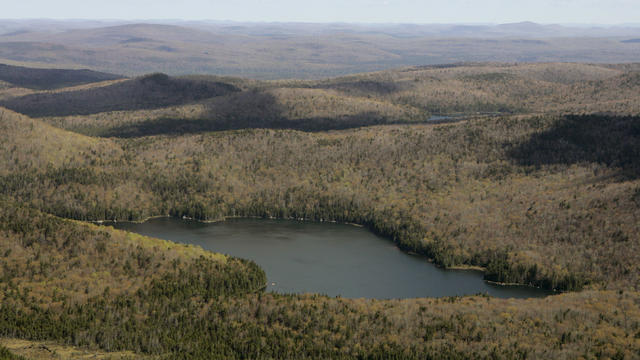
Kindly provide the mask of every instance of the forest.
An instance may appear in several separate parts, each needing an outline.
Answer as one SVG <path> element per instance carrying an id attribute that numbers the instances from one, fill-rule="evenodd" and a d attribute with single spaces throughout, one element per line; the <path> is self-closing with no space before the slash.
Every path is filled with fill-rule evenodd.
<path id="1" fill-rule="evenodd" d="M 261 81 L 213 76 L 170 77 L 160 74 L 139 77 L 115 83 L 104 82 L 52 92 L 33 92 L 12 88 L 5 90 L 5 99 L 0 98 L 0 105 L 38 118 L 57 127 L 92 136 L 129 138 L 153 135 L 176 135 L 225 130 L 258 128 L 291 129 L 306 131 L 322 131 L 388 124 L 429 123 L 433 116 L 448 117 L 453 120 L 474 117 L 523 114 L 580 114 L 605 113 L 634 115 L 640 112 L 637 94 L 640 89 L 639 69 L 633 65 L 543 64 L 459 64 L 447 66 L 416 67 L 316 81 L 285 80 Z"/>
<path id="2" fill-rule="evenodd" d="M 213 74 L 266 80 L 289 79 L 318 79 L 418 65 L 448 64 L 456 62 L 575 62 L 595 64 L 637 62 L 640 45 L 639 25 L 589 27 L 580 25 L 538 24 L 528 22 L 502 25 L 478 24 L 472 26 L 457 24 L 351 24 L 343 23 L 317 24 L 269 22 L 265 23 L 237 23 L 195 22 L 175 20 L 129 21 L 105 20 L 86 23 L 70 20 L 60 20 L 53 22 L 49 19 L 17 21 L 0 19 L 0 62 L 32 67 L 62 67 L 85 68 L 136 77 L 145 73 L 162 72 L 174 76 L 194 74 Z"/>
<path id="3" fill-rule="evenodd" d="M 263 81 L 203 76 L 176 78 L 158 75 L 7 98 L 4 105 L 27 106 L 35 117 L 0 108 L 0 355 L 17 352 L 12 339 L 154 358 L 513 358 L 602 358 L 631 359 L 640 356 L 640 144 L 640 78 L 635 65 L 531 64 L 477 64 L 407 69 L 317 81 Z M 266 274 L 252 262 L 91 224 L 101 220 L 136 221 L 167 215 L 209 221 L 252 216 L 358 223 L 390 239 L 404 251 L 420 254 L 443 268 L 483 268 L 485 280 L 555 289 L 562 293 L 542 299 L 495 299 L 483 295 L 435 299 L 376 300 L 332 298 L 313 294 L 281 295 L 264 292 Z M 67 101 L 89 97 L 105 101 L 57 114 Z M 150 94 L 135 96 L 143 81 L 152 81 Z M 150 107 L 149 96 L 178 102 Z M 454 117 L 444 124 L 427 121 L 434 114 Z M 185 92 L 181 99 L 168 95 L 171 91 Z"/>
<path id="4" fill-rule="evenodd" d="M 61 219 L 4 200 L 0 205 L 1 243 L 4 256 L 0 314 L 0 335 L 4 337 L 54 341 L 72 346 L 114 352 L 126 350 L 152 358 L 186 358 L 190 359 L 231 358 L 473 358 L 607 357 L 614 358 L 635 357 L 640 336 L 640 299 L 635 292 L 591 290 L 531 300 L 497 299 L 484 296 L 382 301 L 359 299 L 355 300 L 311 295 L 279 295 L 260 292 L 266 277 L 256 265 L 245 261 L 211 254 L 200 249 L 126 233 L 108 228 Z"/>
<path id="5" fill-rule="evenodd" d="M 123 76 L 88 70 L 89 69 L 80 70 L 33 68 L 3 64 L 0 64 L 0 80 L 21 87 L 38 90 L 50 90 L 64 88 L 86 84 L 105 81 L 121 79 Z"/>

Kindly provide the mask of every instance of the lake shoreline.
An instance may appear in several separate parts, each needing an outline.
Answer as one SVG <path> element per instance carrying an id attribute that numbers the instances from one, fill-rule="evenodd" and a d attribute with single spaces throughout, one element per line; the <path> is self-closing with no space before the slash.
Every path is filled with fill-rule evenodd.
<path id="1" fill-rule="evenodd" d="M 320 224 L 324 223 L 333 224 L 347 225 L 359 228 L 368 228 L 367 226 L 350 222 L 344 222 L 304 219 L 305 218 L 285 218 L 250 216 L 231 216 L 210 220 L 200 220 L 184 216 L 178 217 L 167 215 L 158 215 L 148 217 L 142 220 L 134 221 L 119 221 L 115 220 L 105 221 L 92 221 L 92 223 L 96 223 L 104 225 L 123 224 L 141 224 L 154 219 L 170 219 L 178 221 L 185 221 L 204 224 L 213 224 L 228 221 L 244 219 L 249 220 L 270 220 L 289 221 L 303 223 L 313 223 Z M 487 269 L 479 266 L 465 265 L 459 265 L 448 267 L 439 266 L 426 256 L 413 252 L 402 250 L 395 242 L 391 241 L 394 245 L 394 247 L 398 249 L 403 253 L 419 258 L 423 261 L 425 260 L 437 268 L 448 271 L 450 270 L 464 272 L 473 272 L 482 274 L 482 281 L 493 286 L 506 287 L 519 287 L 532 289 L 549 290 L 524 284 L 503 283 L 491 281 L 484 279 L 484 275 Z M 390 241 L 387 237 L 376 234 L 381 238 Z M 548 295 L 555 295 L 557 292 L 553 292 Z"/>
<path id="2" fill-rule="evenodd" d="M 86 220 L 85 222 L 102 225 L 106 225 L 114 223 L 123 223 L 142 224 L 150 220 L 164 218 L 169 218 L 181 220 L 186 220 L 209 224 L 217 223 L 237 219 L 251 219 L 274 220 L 296 221 L 303 222 L 324 223 L 343 224 L 363 228 L 367 226 L 351 222 L 343 222 L 324 220 L 314 220 L 310 219 L 289 217 L 289 218 L 268 217 L 254 216 L 228 216 L 221 218 L 209 220 L 202 220 L 186 216 L 178 217 L 167 215 L 154 215 L 138 220 Z"/>

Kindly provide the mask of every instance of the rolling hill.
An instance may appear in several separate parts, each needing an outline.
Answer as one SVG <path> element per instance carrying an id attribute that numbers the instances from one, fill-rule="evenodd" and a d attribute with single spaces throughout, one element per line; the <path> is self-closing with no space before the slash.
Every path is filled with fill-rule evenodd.
<path id="1" fill-rule="evenodd" d="M 88 70 L 47 69 L 30 68 L 0 64 L 0 79 L 15 86 L 39 90 L 48 90 L 61 88 L 104 81 L 121 79 L 121 76 Z"/>
<path id="2" fill-rule="evenodd" d="M 3 103 L 41 117 L 33 118 L 0 107 L 0 343 L 14 353 L 25 348 L 14 344 L 50 342 L 89 351 L 129 353 L 150 358 L 517 358 L 635 358 L 640 352 L 640 221 L 640 123 L 638 65 L 534 64 L 489 63 L 414 67 L 321 80 L 259 81 L 208 76 L 172 77 L 159 74 L 86 87 L 37 92 L 5 99 Z M 197 248 L 139 236 L 84 222 L 103 220 L 137 220 L 166 215 L 212 221 L 238 215 L 358 223 L 392 240 L 397 246 L 447 268 L 482 268 L 486 280 L 543 287 L 564 292 L 544 299 L 496 299 L 480 295 L 460 298 L 385 300 L 331 298 L 315 294 L 287 295 L 264 293 L 265 275 L 255 264 Z M 442 125 L 425 121 L 431 114 L 461 115 Z"/>
<path id="3" fill-rule="evenodd" d="M 575 28 L 524 23 L 492 26 L 444 25 L 421 26 L 407 25 L 292 24 L 233 24 L 199 22 L 139 23 L 43 24 L 39 28 L 36 21 L 0 35 L 0 59 L 26 65 L 80 67 L 133 76 L 156 72 L 178 75 L 205 73 L 267 79 L 297 78 L 315 79 L 426 64 L 444 64 L 464 61 L 621 63 L 637 61 L 638 43 L 620 41 L 639 36 L 640 31 L 634 27 L 592 28 Z"/>
<path id="4" fill-rule="evenodd" d="M 45 116 L 55 116 L 91 114 L 108 111 L 146 109 L 187 103 L 202 99 L 220 96 L 239 91 L 235 86 L 229 84 L 217 82 L 204 82 L 181 79 L 173 79 L 163 74 L 152 74 L 138 78 L 105 86 L 61 92 L 45 92 L 18 97 L 2 102 L 4 106 L 25 114 L 38 117 Z"/>
<path id="5" fill-rule="evenodd" d="M 87 88 L 20 94 L 0 101 L 0 105 L 32 116 L 36 116 L 55 126 L 93 136 L 134 137 L 149 135 L 197 133 L 209 131 L 254 128 L 290 129 L 316 131 L 385 124 L 428 123 L 432 118 L 453 121 L 465 118 L 501 114 L 566 114 L 603 113 L 634 115 L 640 112 L 638 70 L 632 63 L 623 67 L 567 63 L 521 64 L 465 64 L 414 67 L 314 81 L 289 80 L 259 81 L 228 77 L 194 76 L 175 78 L 159 74 Z"/>

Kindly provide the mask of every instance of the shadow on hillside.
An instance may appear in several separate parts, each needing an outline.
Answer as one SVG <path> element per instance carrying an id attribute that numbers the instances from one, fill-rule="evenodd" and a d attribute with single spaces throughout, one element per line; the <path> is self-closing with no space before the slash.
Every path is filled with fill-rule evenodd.
<path id="1" fill-rule="evenodd" d="M 156 135 L 174 135 L 236 129 L 270 127 L 275 122 L 283 118 L 283 112 L 274 96 L 266 93 L 255 91 L 248 91 L 220 98 L 213 104 L 206 104 L 207 108 L 201 118 L 195 119 L 181 119 L 171 118 L 155 119 L 109 129 L 103 136 L 127 138 Z"/>
<path id="2" fill-rule="evenodd" d="M 151 109 L 183 104 L 199 100 L 220 96 L 240 91 L 237 87 L 226 83 L 183 79 L 170 77 L 164 74 L 153 74 L 131 80 L 122 82 L 107 86 L 76 91 L 53 93 L 41 93 L 28 95 L 16 98 L 0 103 L 0 105 L 32 117 L 83 115 L 114 111 Z"/>
<path id="3" fill-rule="evenodd" d="M 2 80 L 18 86 L 34 89 L 48 90 L 103 81 L 120 79 L 124 77 L 118 75 L 88 70 L 54 69 L 42 69 L 0 64 L 0 80 Z"/>
<path id="4" fill-rule="evenodd" d="M 534 135 L 526 141 L 513 147 L 508 153 L 518 164 L 526 166 L 538 166 L 556 164 L 573 164 L 587 162 L 604 164 L 613 168 L 620 168 L 622 178 L 635 179 L 640 178 L 640 117 L 623 117 L 599 115 L 572 115 L 561 118 L 550 129 Z"/>
<path id="5" fill-rule="evenodd" d="M 388 95 L 398 91 L 399 89 L 398 85 L 393 81 L 377 80 L 358 80 L 356 81 L 351 81 L 331 82 L 315 86 L 312 88 L 323 89 L 331 89 L 349 93 L 364 95 L 376 94 L 377 95 Z"/>
<path id="6" fill-rule="evenodd" d="M 372 112 L 363 112 L 351 115 L 332 117 L 312 117 L 291 119 L 276 98 L 271 94 L 258 91 L 249 91 L 218 98 L 208 104 L 204 114 L 198 119 L 182 119 L 168 118 L 151 120 L 110 129 L 101 135 L 107 137 L 114 137 L 127 138 L 157 135 L 175 135 L 216 131 L 263 128 L 278 129 L 288 129 L 306 131 L 315 131 L 334 130 L 393 123 L 383 115 Z"/>

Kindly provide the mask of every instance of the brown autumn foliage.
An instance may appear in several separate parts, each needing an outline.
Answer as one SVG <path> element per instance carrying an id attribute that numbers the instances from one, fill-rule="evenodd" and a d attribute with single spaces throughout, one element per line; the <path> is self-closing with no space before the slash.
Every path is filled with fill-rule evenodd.
<path id="1" fill-rule="evenodd" d="M 45 89 L 49 90 L 105 81 L 120 79 L 121 76 L 87 70 L 45 69 L 40 69 L 9 65 L 4 64 L 0 64 L 0 80 L 21 87 L 39 90 Z"/>
<path id="2" fill-rule="evenodd" d="M 53 145 L 66 132 L 5 112 L 5 118 L 19 118 L 25 124 L 36 124 L 31 132 L 17 125 L 15 135 L 5 131 L 6 139 L 32 139 L 46 133 L 44 140 L 5 147 L 3 177 L 5 194 L 57 215 L 85 220 L 118 219 L 137 220 L 156 215 L 188 216 L 206 220 L 234 216 L 268 216 L 334 220 L 361 223 L 390 236 L 404 249 L 423 253 L 444 266 L 464 265 L 509 266 L 504 271 L 517 273 L 516 277 L 495 278 L 564 289 L 579 288 L 588 283 L 595 287 L 623 288 L 638 287 L 638 251 L 637 190 L 638 186 L 637 138 L 631 130 L 637 127 L 637 118 L 569 117 L 508 117 L 471 120 L 455 124 L 376 127 L 326 133 L 262 130 L 120 140 L 98 139 L 67 133 L 77 144 Z M 566 139 L 561 130 L 574 122 L 586 140 L 558 148 Z M 611 149 L 609 154 L 600 154 L 601 149 L 589 147 L 591 136 Z"/>
<path id="3" fill-rule="evenodd" d="M 285 295 L 254 293 L 252 286 L 265 283 L 256 266 L 187 246 L 125 233 L 121 231 L 58 218 L 3 200 L 0 204 L 0 255 L 3 261 L 0 270 L 0 336 L 38 341 L 44 340 L 104 351 L 131 351 L 152 358 L 329 358 L 469 358 L 634 358 L 640 349 L 640 298 L 635 291 L 588 291 L 551 296 L 543 299 L 497 299 L 481 296 L 432 299 L 378 300 L 330 298 L 316 295 Z M 11 354 L 0 347 L 0 354 L 11 359 Z"/>
<path id="4" fill-rule="evenodd" d="M 247 128 L 285 128 L 314 131 L 396 123 L 427 123 L 432 115 L 461 117 L 479 114 L 564 114 L 609 113 L 631 115 L 640 113 L 640 105 L 637 94 L 640 90 L 639 72 L 634 68 L 599 65 L 550 63 L 546 64 L 475 64 L 410 68 L 317 81 L 284 80 L 267 82 L 207 76 L 194 76 L 170 81 L 189 81 L 218 86 L 226 85 L 243 91 L 213 97 L 196 91 L 191 98 L 174 95 L 176 101 L 170 107 L 158 100 L 151 105 L 136 91 L 138 79 L 102 88 L 94 87 L 82 90 L 30 95 L 6 100 L 1 104 L 14 109 L 27 109 L 55 126 L 94 136 L 132 137 L 170 133 L 176 134 Z M 108 97 L 100 95 L 103 106 L 88 105 L 84 98 L 100 91 L 108 93 Z M 52 116 L 61 113 L 71 114 L 67 116 Z M 132 102 L 141 104 L 133 107 Z"/>
<path id="5" fill-rule="evenodd" d="M 276 357 L 386 358 L 390 357 L 509 358 L 633 358 L 640 355 L 639 303 L 640 245 L 640 127 L 637 73 L 625 67 L 565 64 L 495 65 L 416 68 L 314 82 L 233 83 L 241 92 L 172 107 L 53 118 L 32 119 L 8 110 L 0 109 L 0 190 L 3 232 L 0 236 L 2 336 L 51 340 L 86 347 L 195 358 Z M 249 294 L 261 280 L 258 270 L 236 259 L 231 267 L 213 264 L 221 258 L 199 250 L 57 218 L 47 214 L 79 220 L 141 220 L 154 215 L 187 216 L 207 220 L 239 215 L 355 222 L 386 235 L 404 249 L 426 255 L 442 266 L 482 266 L 488 279 L 568 290 L 587 290 L 534 300 L 504 300 L 479 297 L 385 301 L 331 299 L 319 296 Z M 438 107 L 446 113 L 462 112 L 467 117 L 452 124 L 415 123 Z M 405 124 L 310 132 L 278 129 L 285 127 L 316 131 L 380 123 L 413 122 Z M 210 121 L 218 125 L 251 129 L 215 132 L 207 125 L 187 121 Z M 86 133 L 119 135 L 124 138 L 96 138 L 60 129 L 49 124 Z M 471 115 L 483 111 L 517 112 L 501 116 Z M 208 275 L 202 272 L 203 263 L 218 269 Z"/>

